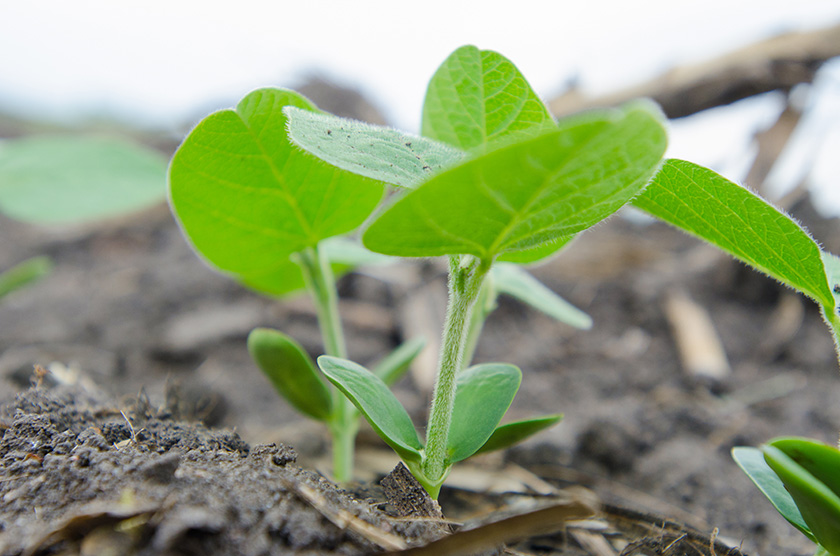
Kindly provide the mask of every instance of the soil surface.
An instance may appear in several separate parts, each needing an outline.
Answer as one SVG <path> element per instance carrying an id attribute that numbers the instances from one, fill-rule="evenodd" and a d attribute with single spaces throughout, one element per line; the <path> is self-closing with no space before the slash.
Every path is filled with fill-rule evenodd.
<path id="1" fill-rule="evenodd" d="M 385 550 L 365 533 L 335 517 L 350 515 L 413 544 L 441 535 L 440 529 L 391 517 L 375 491 L 343 492 L 328 482 L 327 433 L 299 416 L 278 397 L 247 355 L 244 339 L 254 326 L 271 326 L 291 334 L 315 356 L 322 350 L 314 310 L 305 297 L 271 302 L 207 268 L 188 247 L 165 205 L 128 218 L 82 229 L 45 230 L 0 218 L 0 269 L 43 253 L 55 260 L 55 271 L 45 280 L 2 299 L 0 311 L 0 554 L 362 554 Z M 812 554 L 807 540 L 787 524 L 734 464 L 728 452 L 735 445 L 757 445 L 775 436 L 804 434 L 833 444 L 840 429 L 840 382 L 831 339 L 814 304 L 697 241 L 664 226 L 617 217 L 587 233 L 533 274 L 595 319 L 592 331 L 576 331 L 506 297 L 488 320 L 475 360 L 511 362 L 523 368 L 523 384 L 507 418 L 564 412 L 565 421 L 516 448 L 477 460 L 441 494 L 445 516 L 463 520 L 496 503 L 476 491 L 506 489 L 514 468 L 523 474 L 521 490 L 586 486 L 617 515 L 657 515 L 694 528 L 708 541 L 712 536 L 749 554 L 786 556 Z M 403 340 L 423 333 L 432 345 L 395 391 L 417 422 L 424 422 L 432 362 L 445 302 L 444 269 L 431 260 L 350 275 L 340 279 L 341 307 L 351 359 L 371 365 Z M 686 357 L 675 336 L 674 303 L 685 303 L 709 317 L 726 358 L 707 369 Z M 395 463 L 367 428 L 361 432 L 358 475 L 364 484 L 380 477 Z M 806 198 L 790 209 L 830 251 L 840 252 L 840 225 L 818 218 Z M 516 549 L 526 553 L 598 554 L 581 535 L 567 534 L 559 541 L 537 540 Z M 657 529 L 625 554 L 666 554 L 667 523 L 650 518 Z M 32 372 L 37 363 L 50 371 L 43 377 Z M 490 477 L 481 486 L 468 481 L 480 475 Z M 613 543 L 614 555 L 628 547 Z"/>

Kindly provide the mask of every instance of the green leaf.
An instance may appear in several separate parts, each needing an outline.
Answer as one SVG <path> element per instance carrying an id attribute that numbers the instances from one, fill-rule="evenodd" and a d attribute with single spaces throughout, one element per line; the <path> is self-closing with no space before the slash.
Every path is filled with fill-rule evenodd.
<path id="1" fill-rule="evenodd" d="M 464 46 L 452 53 L 437 70 L 430 81 L 424 102 L 422 121 L 422 135 L 450 144 L 462 150 L 469 150 L 489 143 L 505 140 L 513 141 L 535 136 L 553 127 L 554 122 L 548 110 L 513 63 L 500 54 L 489 50 L 480 50 L 474 46 Z"/>
<path id="2" fill-rule="evenodd" d="M 289 119 L 288 134 L 294 144 L 334 166 L 357 174 L 403 187 L 414 188 L 431 175 L 461 160 L 466 154 L 443 143 L 383 126 L 377 126 L 331 115 L 316 113 L 288 106 L 284 111 Z"/>
<path id="3" fill-rule="evenodd" d="M 21 139 L 5 142 L 0 149 L 0 211 L 15 219 L 44 225 L 75 223 L 112 217 L 151 206 L 165 200 L 165 158 L 156 151 L 116 138 L 76 136 L 45 136 Z"/>
<path id="4" fill-rule="evenodd" d="M 585 313 L 575 307 L 548 288 L 521 267 L 512 263 L 496 263 L 491 270 L 495 287 L 499 292 L 512 296 L 559 321 L 579 329 L 591 329 L 593 320 Z"/>
<path id="5" fill-rule="evenodd" d="M 261 293 L 277 297 L 287 296 L 304 290 L 306 286 L 300 266 L 288 257 L 283 260 L 275 261 L 274 265 L 259 272 L 235 276 L 243 285 Z M 349 272 L 359 266 L 369 266 L 391 264 L 394 258 L 372 252 L 366 249 L 358 242 L 342 236 L 335 236 L 319 242 L 319 249 L 323 251 L 330 264 L 333 274 L 337 278 Z"/>
<path id="6" fill-rule="evenodd" d="M 635 205 L 655 216 L 717 246 L 742 261 L 807 295 L 822 305 L 834 307 L 834 298 L 827 282 L 819 248 L 812 238 L 792 219 L 755 194 L 708 169 L 686 161 L 672 159 L 666 162 L 643 193 L 634 201 Z"/>
<path id="7" fill-rule="evenodd" d="M 836 312 L 837 307 L 840 307 L 840 257 L 824 251 L 821 254 L 828 284 L 832 293 L 835 302 L 834 309 Z M 833 308 L 829 306 L 825 310 L 830 310 Z"/>
<path id="8" fill-rule="evenodd" d="M 542 261 L 556 254 L 574 239 L 576 235 L 569 235 L 555 240 L 517 251 L 510 251 L 497 257 L 497 261 L 511 262 L 521 264 L 530 264 Z"/>
<path id="9" fill-rule="evenodd" d="M 284 265 L 290 254 L 314 246 L 323 239 L 348 232 L 362 223 L 380 201 L 384 188 L 381 183 L 337 169 L 293 146 L 286 136 L 286 119 L 282 109 L 289 105 L 311 110 L 316 109 L 308 100 L 294 92 L 278 89 L 261 89 L 248 94 L 234 110 L 225 110 L 209 115 L 189 134 L 174 156 L 169 171 L 170 201 L 182 228 L 196 249 L 215 267 L 254 283 L 253 276 L 269 274 L 280 265 Z"/>
<path id="10" fill-rule="evenodd" d="M 831 553 L 840 554 L 840 497 L 834 489 L 840 482 L 840 453 L 834 448 L 808 439 L 780 439 L 762 447 L 765 459 L 768 464 L 779 477 L 795 502 L 804 520 L 817 542 Z"/>
<path id="11" fill-rule="evenodd" d="M 318 373 L 310 357 L 300 345 L 290 337 L 278 331 L 264 328 L 256 328 L 249 334 L 247 343 L 249 352 L 257 365 L 270 380 L 277 391 L 299 412 L 316 420 L 329 421 L 332 415 L 332 400 L 330 391 Z"/>
<path id="12" fill-rule="evenodd" d="M 513 422 L 498 426 L 490 437 L 474 455 L 507 448 L 522 441 L 527 438 L 560 422 L 563 417 L 562 413 Z"/>
<path id="13" fill-rule="evenodd" d="M 48 257 L 42 256 L 28 259 L 1 273 L 0 274 L 0 298 L 35 281 L 49 274 L 52 268 L 52 262 Z"/>
<path id="14" fill-rule="evenodd" d="M 769 500 L 780 514 L 796 528 L 814 542 L 817 542 L 804 520 L 796 504 L 780 479 L 767 463 L 761 450 L 750 447 L 734 447 L 731 453 L 733 458 L 738 465 Z"/>
<path id="15" fill-rule="evenodd" d="M 460 372 L 456 378 L 457 384 L 452 419 L 448 439 L 449 464 L 468 458 L 481 448 L 492 435 L 511 403 L 521 383 L 521 371 L 513 365 L 492 363 L 473 366 Z"/>
<path id="16" fill-rule="evenodd" d="M 381 378 L 386 385 L 392 385 L 408 370 L 410 365 L 413 361 L 426 345 L 426 339 L 419 337 L 404 342 L 393 351 L 374 368 L 374 374 Z"/>
<path id="17" fill-rule="evenodd" d="M 318 358 L 317 362 L 322 371 L 327 377 L 357 408 L 365 417 L 376 432 L 400 457 L 407 461 L 416 462 L 420 461 L 423 448 L 408 414 L 397 399 L 380 378 L 363 367 L 349 360 L 324 355 Z"/>
<path id="18" fill-rule="evenodd" d="M 380 253 L 403 256 L 428 256 L 468 254 L 487 260 L 509 251 L 517 251 L 559 239 L 586 229 L 615 212 L 642 189 L 658 165 L 666 146 L 666 137 L 661 114 L 649 103 L 634 103 L 618 110 L 595 111 L 560 121 L 558 130 L 502 148 L 469 160 L 434 177 L 400 199 L 374 221 L 363 236 L 365 247 Z"/>

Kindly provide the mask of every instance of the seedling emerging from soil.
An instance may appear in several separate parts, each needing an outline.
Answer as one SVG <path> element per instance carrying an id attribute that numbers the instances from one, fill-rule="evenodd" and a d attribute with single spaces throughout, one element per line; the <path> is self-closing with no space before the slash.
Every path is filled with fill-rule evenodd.
<path id="1" fill-rule="evenodd" d="M 685 161 L 668 160 L 646 190 L 633 202 L 636 206 L 719 247 L 742 261 L 810 297 L 820 306 L 821 312 L 834 337 L 836 350 L 840 356 L 840 317 L 838 313 L 838 297 L 840 278 L 838 258 L 822 250 L 806 231 L 789 217 L 756 195 L 707 169 Z M 732 451 L 734 459 L 786 519 L 818 545 L 817 554 L 840 554 L 840 451 L 809 439 L 786 438 L 772 441 L 759 449 L 739 447 Z"/>
<path id="2" fill-rule="evenodd" d="M 402 257 L 449 257 L 449 300 L 438 373 L 424 444 L 419 438 L 408 414 L 376 375 L 347 359 L 322 355 L 317 362 L 327 378 L 349 397 L 383 439 L 398 453 L 425 488 L 435 497 L 453 464 L 487 448 L 507 445 L 560 418 L 552 416 L 498 426 L 521 382 L 521 371 L 511 364 L 493 363 L 464 368 L 490 304 L 474 309 L 480 297 L 495 299 L 495 291 L 488 287 L 488 274 L 509 285 L 519 280 L 521 291 L 540 295 L 517 266 L 496 266 L 500 261 L 531 262 L 550 256 L 577 234 L 606 218 L 639 194 L 661 163 L 667 141 L 661 113 L 652 103 L 636 102 L 615 110 L 594 111 L 555 122 L 514 65 L 497 53 L 465 47 L 455 51 L 432 78 L 424 106 L 423 137 L 287 108 L 290 136 L 296 144 L 336 166 L 413 190 L 398 198 L 372 222 L 363 235 L 363 244 L 373 252 Z"/>

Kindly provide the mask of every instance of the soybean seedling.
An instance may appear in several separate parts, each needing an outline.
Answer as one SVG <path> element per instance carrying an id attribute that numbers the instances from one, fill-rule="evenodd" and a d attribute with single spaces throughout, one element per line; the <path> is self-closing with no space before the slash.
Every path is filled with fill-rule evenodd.
<path id="1" fill-rule="evenodd" d="M 449 298 L 438 371 L 425 442 L 420 440 L 408 414 L 375 374 L 346 359 L 322 355 L 317 362 L 327 378 L 349 397 L 383 439 L 396 451 L 426 490 L 435 498 L 452 465 L 482 450 L 521 440 L 527 429 L 543 424 L 539 419 L 498 426 L 521 382 L 521 371 L 511 364 L 491 363 L 464 368 L 475 306 L 495 266 L 506 259 L 531 262 L 556 252 L 569 238 L 613 214 L 641 191 L 660 164 L 667 141 L 661 113 L 652 103 L 636 102 L 614 110 L 595 111 L 555 122 L 513 65 L 497 53 L 465 47 L 456 51 L 433 79 L 424 104 L 424 138 L 288 109 L 291 139 L 306 150 L 339 167 L 411 189 L 381 212 L 363 234 L 363 244 L 373 252 L 402 257 L 447 256 L 449 263 Z"/>
<path id="2" fill-rule="evenodd" d="M 837 257 L 824 251 L 798 223 L 760 197 L 710 170 L 685 161 L 668 160 L 647 188 L 634 202 L 637 207 L 715 245 L 754 268 L 761 271 L 813 299 L 818 305 L 835 341 L 835 347 L 840 357 L 840 318 L 838 314 L 838 295 L 840 279 L 840 262 Z M 735 461 L 787 520 L 817 545 L 816 555 L 840 555 L 840 451 L 816 441 L 802 438 L 782 438 L 769 442 L 760 448 L 737 447 L 731 452 Z"/>
<path id="3" fill-rule="evenodd" d="M 41 226 L 82 224 L 113 217 L 146 208 L 165 199 L 165 160 L 160 154 L 152 150 L 121 139 L 79 135 L 57 135 L 53 136 L 34 136 L 0 142 L 0 212 L 16 220 Z M 43 277 L 51 271 L 52 263 L 47 257 L 40 256 L 28 259 L 0 273 L 0 298 L 11 292 Z"/>
<path id="4" fill-rule="evenodd" d="M 383 196 L 384 183 L 330 166 L 291 145 L 287 137 L 284 107 L 291 106 L 314 112 L 319 111 L 309 100 L 290 90 L 262 89 L 249 94 L 233 109 L 219 111 L 203 119 L 190 133 L 174 155 L 169 170 L 169 191 L 172 210 L 193 247 L 209 264 L 253 290 L 280 298 L 305 288 L 313 298 L 326 354 L 346 358 L 346 347 L 338 311 L 335 274 L 378 257 L 341 236 L 355 229 L 370 215 Z M 248 346 L 252 357 L 280 393 L 302 414 L 326 424 L 333 438 L 333 474 L 338 481 L 352 478 L 353 448 L 359 417 L 354 407 L 323 380 L 310 357 L 294 339 L 276 330 L 258 329 L 249 335 Z M 393 381 L 423 346 L 415 340 L 399 349 L 379 367 L 382 378 Z"/>

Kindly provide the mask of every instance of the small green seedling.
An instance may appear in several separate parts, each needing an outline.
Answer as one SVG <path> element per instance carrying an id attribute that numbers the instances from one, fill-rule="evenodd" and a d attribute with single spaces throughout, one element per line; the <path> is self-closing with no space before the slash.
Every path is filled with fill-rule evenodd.
<path id="1" fill-rule="evenodd" d="M 707 169 L 685 161 L 668 160 L 647 188 L 634 202 L 637 207 L 715 245 L 756 269 L 761 271 L 813 299 L 819 306 L 825 321 L 831 330 L 840 357 L 840 318 L 838 314 L 840 263 L 837 257 L 821 250 L 817 243 L 799 224 L 757 195 Z M 736 447 L 732 452 L 733 458 L 786 519 L 818 545 L 817 554 L 840 554 L 840 451 L 809 439 L 786 438 L 772 441 L 760 448 Z"/>
<path id="2" fill-rule="evenodd" d="M 152 150 L 121 139 L 75 135 L 58 136 L 35 136 L 0 142 L 0 212 L 17 220 L 38 225 L 82 224 L 139 210 L 163 201 L 165 197 L 165 161 L 163 156 Z M 34 257 L 0 273 L 0 298 L 14 290 L 38 280 L 50 272 L 53 263 L 46 257 Z"/>
<path id="3" fill-rule="evenodd" d="M 614 110 L 594 111 L 555 122 L 514 65 L 497 53 L 464 46 L 447 59 L 431 80 L 424 105 L 423 137 L 288 108 L 289 135 L 295 144 L 335 166 L 408 189 L 373 220 L 361 238 L 370 251 L 398 257 L 449 257 L 449 296 L 442 349 L 425 442 L 421 442 L 407 413 L 375 374 L 344 358 L 321 356 L 317 362 L 327 378 L 349 397 L 383 439 L 397 452 L 425 488 L 435 497 L 453 464 L 481 451 L 509 445 L 560 419 L 555 415 L 498 426 L 519 387 L 522 372 L 510 364 L 493 363 L 467 367 L 475 340 L 499 290 L 546 307 L 547 291 L 515 263 L 532 263 L 553 254 L 578 233 L 605 219 L 638 195 L 660 165 L 667 141 L 661 112 L 650 103 L 636 102 Z M 589 318 L 563 303 L 554 307 L 568 319 L 589 327 Z"/>

